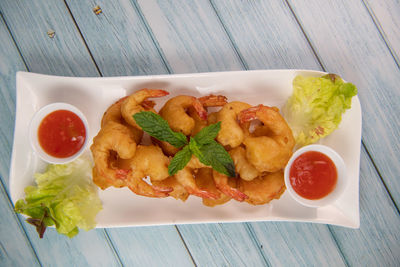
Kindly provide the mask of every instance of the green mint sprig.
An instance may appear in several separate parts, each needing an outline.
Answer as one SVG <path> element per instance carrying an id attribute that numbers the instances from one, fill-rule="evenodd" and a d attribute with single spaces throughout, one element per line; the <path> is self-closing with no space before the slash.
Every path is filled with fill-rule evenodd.
<path id="1" fill-rule="evenodd" d="M 161 141 L 165 141 L 178 148 L 183 147 L 172 159 L 168 167 L 168 171 L 171 176 L 175 174 L 180 170 L 184 168 L 194 154 L 198 158 L 200 162 L 208 166 L 210 166 L 215 170 L 228 176 L 232 177 L 236 177 L 234 163 L 228 152 L 224 148 L 224 147 L 215 141 L 215 139 L 221 127 L 221 122 L 214 124 L 212 124 L 204 128 L 195 136 L 190 138 L 188 143 L 186 136 L 181 133 L 174 132 L 169 126 L 167 121 L 163 119 L 160 115 L 148 111 L 144 111 L 135 114 L 133 116 L 137 124 L 146 132 L 151 136 Z"/>

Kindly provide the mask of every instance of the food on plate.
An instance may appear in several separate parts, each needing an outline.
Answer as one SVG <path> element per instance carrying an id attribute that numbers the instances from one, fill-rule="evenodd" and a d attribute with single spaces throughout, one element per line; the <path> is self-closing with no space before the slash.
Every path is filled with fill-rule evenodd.
<path id="1" fill-rule="evenodd" d="M 229 153 L 234 161 L 235 167 L 236 172 L 239 174 L 240 178 L 246 180 L 246 181 L 250 181 L 260 175 L 260 173 L 248 160 L 246 154 L 246 150 L 244 147 L 240 146 L 229 151 Z"/>
<path id="2" fill-rule="evenodd" d="M 250 181 L 242 180 L 244 179 L 239 180 L 239 189 L 249 197 L 245 201 L 251 204 L 256 205 L 262 205 L 268 203 L 274 199 L 279 199 L 285 190 L 284 175 L 283 170 L 278 170 L 280 171 L 270 173 L 266 173 Z"/>
<path id="3" fill-rule="evenodd" d="M 312 77 L 296 76 L 293 82 L 293 93 L 288 100 L 283 109 L 283 113 L 295 136 L 297 146 L 299 147 L 316 142 L 320 139 L 332 133 L 339 125 L 341 121 L 342 115 L 346 110 L 351 108 L 351 98 L 357 94 L 357 89 L 353 84 L 344 82 L 338 75 L 332 74 L 328 74 L 321 77 Z"/>
<path id="4" fill-rule="evenodd" d="M 243 110 L 247 109 L 251 107 L 251 105 L 243 102 L 235 101 L 224 105 L 217 115 L 217 120 L 221 122 L 221 129 L 217 137 L 217 141 L 224 146 L 229 146 L 230 148 L 234 148 L 240 145 L 243 142 L 248 126 L 239 124 L 238 118 L 238 114 Z"/>
<path id="5" fill-rule="evenodd" d="M 39 144 L 46 153 L 57 158 L 65 158 L 70 157 L 79 152 L 85 143 L 86 135 L 86 129 L 84 124 L 78 115 L 71 111 L 60 109 L 52 112 L 45 117 L 44 117 L 39 126 L 37 131 Z"/>
<path id="6" fill-rule="evenodd" d="M 184 187 L 184 186 L 177 181 L 176 176 L 169 176 L 169 177 L 163 180 L 159 181 L 152 181 L 152 184 L 159 187 L 168 188 L 172 188 L 172 192 L 171 190 L 168 195 L 178 200 L 186 201 L 190 195 Z"/>
<path id="7" fill-rule="evenodd" d="M 260 172 L 275 172 L 285 167 L 291 156 L 295 145 L 295 141 L 291 130 L 284 118 L 280 115 L 279 110 L 275 107 L 269 107 L 261 105 L 240 111 L 238 118 L 241 123 L 247 123 L 253 120 L 257 119 L 263 124 L 257 127 L 263 129 L 263 130 L 260 136 L 246 136 L 243 141 L 246 151 L 246 156 L 249 162 Z"/>
<path id="8" fill-rule="evenodd" d="M 178 171 L 175 176 L 177 181 L 186 189 L 189 194 L 197 196 L 203 198 L 207 198 L 216 199 L 220 196 L 219 192 L 216 193 L 201 189 L 197 186 L 195 178 L 195 174 L 201 169 L 206 168 L 211 168 L 202 163 L 201 163 L 199 159 L 193 155 L 189 161 L 184 168 Z"/>
<path id="9" fill-rule="evenodd" d="M 248 196 L 244 193 L 230 184 L 229 182 L 229 178 L 228 176 L 224 174 L 214 170 L 213 173 L 213 177 L 215 184 L 216 187 L 223 193 L 240 202 L 244 201 Z"/>
<path id="10" fill-rule="evenodd" d="M 155 112 L 153 108 L 155 103 L 146 99 L 150 98 L 154 98 L 161 97 L 168 95 L 169 93 L 164 90 L 152 89 L 146 89 L 146 88 L 137 91 L 129 96 L 125 99 L 123 101 L 121 105 L 121 112 L 124 119 L 127 123 L 135 127 L 141 129 L 136 123 L 132 116 L 137 113 L 143 111 L 150 111 Z"/>
<path id="11" fill-rule="evenodd" d="M 110 120 L 99 132 L 96 137 L 94 137 L 92 146 L 90 147 L 92 153 L 96 171 L 96 177 L 101 179 L 95 181 L 95 183 L 103 189 L 111 185 L 115 182 L 117 182 L 117 187 L 120 187 L 121 178 L 125 180 L 130 170 L 115 168 L 111 165 L 113 153 L 120 158 L 125 159 L 132 158 L 135 154 L 138 141 L 133 132 L 128 127 Z"/>
<path id="12" fill-rule="evenodd" d="M 126 182 L 127 187 L 136 194 L 149 197 L 167 197 L 169 192 L 173 190 L 172 188 L 159 186 L 152 184 L 153 181 L 161 181 L 169 177 L 168 170 L 169 158 L 164 155 L 162 151 L 158 146 L 150 145 L 138 145 L 135 155 L 127 161 L 130 168 L 129 174 L 127 175 Z M 148 183 L 142 179 L 147 176 L 150 177 L 151 183 Z"/>
<path id="13" fill-rule="evenodd" d="M 55 165 L 50 164 L 44 173 L 36 173 L 35 176 L 36 185 L 25 187 L 25 199 L 21 199 L 16 202 L 15 207 L 16 212 L 23 214 L 29 217 L 26 221 L 35 226 L 41 239 L 47 227 L 54 225 L 58 232 L 72 238 L 79 232 L 79 228 L 86 230 L 94 228 L 96 224 L 95 219 L 98 212 L 102 209 L 102 205 L 98 195 L 97 188 L 93 183 L 91 179 L 91 163 L 88 157 L 82 156 L 71 163 Z"/>
<path id="14" fill-rule="evenodd" d="M 326 196 L 333 191 L 336 185 L 338 177 L 336 166 L 328 156 L 318 151 L 308 151 L 297 157 L 293 162 L 290 168 L 289 177 L 291 186 L 297 194 L 304 198 L 313 200 L 316 199 L 320 199 Z"/>
<path id="15" fill-rule="evenodd" d="M 199 188 L 208 192 L 214 193 L 215 195 L 219 195 L 219 197 L 215 199 L 208 198 L 204 198 L 202 199 L 202 203 L 206 206 L 213 207 L 217 205 L 221 205 L 231 200 L 231 197 L 221 192 L 216 186 L 213 180 L 213 170 L 210 168 L 200 168 L 196 174 L 195 173 L 195 178 L 196 184 Z M 229 181 L 228 182 L 230 187 L 235 187 L 237 179 L 232 177 L 229 177 Z"/>

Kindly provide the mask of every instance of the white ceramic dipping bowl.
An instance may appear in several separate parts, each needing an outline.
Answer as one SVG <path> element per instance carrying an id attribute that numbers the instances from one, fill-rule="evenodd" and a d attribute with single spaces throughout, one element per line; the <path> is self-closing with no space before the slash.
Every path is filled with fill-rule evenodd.
<path id="1" fill-rule="evenodd" d="M 29 128 L 29 133 L 30 143 L 32 148 L 39 157 L 43 160 L 49 163 L 56 164 L 64 164 L 72 161 L 81 155 L 84 151 L 88 143 L 89 130 L 88 123 L 85 116 L 79 109 L 74 106 L 70 104 L 64 103 L 53 103 L 43 107 L 35 113 L 31 121 Z M 67 110 L 72 112 L 76 114 L 82 121 L 84 125 L 86 134 L 84 143 L 80 150 L 72 156 L 63 158 L 54 157 L 46 153 L 41 146 L 38 139 L 38 129 L 43 119 L 49 114 L 58 110 Z"/>
<path id="2" fill-rule="evenodd" d="M 342 158 L 339 154 L 329 147 L 322 145 L 309 145 L 303 147 L 298 150 L 293 154 L 285 168 L 284 175 L 285 184 L 287 189 L 289 193 L 296 201 L 305 206 L 312 207 L 322 207 L 331 204 L 338 199 L 338 198 L 344 191 L 347 184 L 346 167 L 344 162 Z M 292 186 L 290 182 L 290 169 L 293 163 L 299 156 L 308 151 L 314 151 L 319 152 L 324 154 L 331 159 L 336 167 L 337 173 L 337 182 L 335 187 L 333 191 L 326 196 L 322 198 L 313 200 L 307 199 L 303 197 L 296 193 Z"/>

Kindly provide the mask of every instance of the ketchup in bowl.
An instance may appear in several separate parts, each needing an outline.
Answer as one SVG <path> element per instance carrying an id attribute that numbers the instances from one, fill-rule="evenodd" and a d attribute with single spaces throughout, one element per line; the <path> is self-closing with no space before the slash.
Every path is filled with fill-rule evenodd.
<path id="1" fill-rule="evenodd" d="M 309 151 L 302 154 L 294 160 L 291 166 L 289 179 L 294 191 L 301 196 L 307 199 L 319 199 L 325 197 L 334 190 L 337 182 L 337 172 L 336 167 L 332 160 L 323 153 L 315 151 Z"/>
<path id="2" fill-rule="evenodd" d="M 61 158 L 66 158 L 74 155 L 81 149 L 84 144 L 86 136 L 86 130 L 83 121 L 74 112 L 67 110 L 56 110 L 47 115 L 41 122 L 38 131 L 38 138 L 40 145 L 45 152 L 54 157 Z"/>
<path id="3" fill-rule="evenodd" d="M 344 161 L 338 153 L 328 146 L 313 144 L 301 148 L 294 153 L 285 168 L 284 176 L 285 184 L 291 197 L 304 206 L 313 207 L 322 207 L 331 204 L 339 198 L 345 191 L 348 180 L 346 168 Z"/>
<path id="4" fill-rule="evenodd" d="M 58 164 L 63 164 L 72 161 L 78 157 L 83 153 L 88 142 L 88 123 L 84 115 L 79 109 L 72 105 L 67 103 L 53 103 L 43 107 L 38 111 L 36 112 L 31 121 L 29 130 L 30 142 L 33 149 L 40 158 L 49 163 Z"/>

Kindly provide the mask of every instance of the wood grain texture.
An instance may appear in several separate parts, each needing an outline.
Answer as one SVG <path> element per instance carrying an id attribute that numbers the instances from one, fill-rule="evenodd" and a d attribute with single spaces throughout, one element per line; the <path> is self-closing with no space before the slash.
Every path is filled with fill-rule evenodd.
<path id="1" fill-rule="evenodd" d="M 154 42 L 148 32 L 146 27 L 137 11 L 129 0 L 111 1 L 97 1 L 87 0 L 83 1 L 75 0 L 67 0 L 67 3 L 86 41 L 99 68 L 104 76 L 144 75 L 155 74 L 163 74 L 167 73 L 165 65 Z M 93 8 L 98 5 L 102 11 L 98 16 L 93 12 Z"/>
<path id="2" fill-rule="evenodd" d="M 392 201 L 388 195 L 375 170 L 372 163 L 368 158 L 366 151 L 362 148 L 362 156 L 360 178 L 360 202 L 361 224 L 360 229 L 356 231 L 340 227 L 332 226 L 331 228 L 349 265 L 352 266 L 368 264 L 370 266 L 397 266 L 400 262 L 400 218 L 396 209 Z"/>
<path id="3" fill-rule="evenodd" d="M 363 140 L 369 153 L 373 156 L 374 163 L 387 186 L 398 207 L 400 203 L 400 181 L 397 176 L 400 171 L 399 157 L 400 153 L 400 144 L 398 140 L 400 133 L 400 91 L 398 87 L 400 80 L 400 72 L 397 65 L 363 4 L 357 1 L 326 1 L 323 5 L 318 1 L 290 1 L 292 7 L 310 40 L 317 52 L 326 70 L 330 72 L 339 73 L 347 80 L 353 82 L 358 88 L 358 93 L 363 111 Z"/>
<path id="4" fill-rule="evenodd" d="M 10 162 L 13 133 L 15 113 L 15 72 L 19 70 L 26 70 L 22 60 L 3 20 L 0 14 L 0 38 L 1 42 L 0 49 L 0 105 L 1 109 L 0 116 L 1 125 L 0 130 L 0 165 L 0 237 L 0 265 L 5 266 L 27 266 L 29 265 L 36 266 L 40 265 L 37 259 L 34 251 L 22 228 L 11 203 L 8 196 L 9 160 Z"/>
<path id="5" fill-rule="evenodd" d="M 190 250 L 194 260 L 198 266 L 265 266 L 267 263 L 260 252 L 259 248 L 255 242 L 250 238 L 250 234 L 245 224 L 231 223 L 227 224 L 213 224 L 191 225 L 186 225 L 178 226 L 187 245 Z"/>
<path id="6" fill-rule="evenodd" d="M 245 63 L 248 69 L 302 69 L 300 68 L 318 70 L 320 67 L 313 52 L 295 19 L 284 1 L 250 1 L 246 3 L 242 1 L 211 1 L 220 19 L 238 51 Z"/>
<path id="7" fill-rule="evenodd" d="M 80 76 L 83 72 L 87 76 L 96 76 L 98 73 L 79 33 L 77 30 L 73 21 L 67 10 L 63 1 L 52 1 L 48 4 L 38 1 L 32 1 L 22 0 L 20 1 L 0 1 L 0 9 L 3 14 L 4 18 L 8 24 L 22 54 L 26 61 L 28 69 L 35 72 L 47 74 L 54 74 L 66 76 Z M 50 30 L 55 32 L 54 38 L 50 38 L 46 33 Z"/>
<path id="8" fill-rule="evenodd" d="M 114 229 L 109 229 L 110 237 L 113 243 L 118 248 L 118 252 L 121 258 L 122 263 L 126 266 L 133 266 L 137 265 L 146 266 L 193 266 L 194 264 L 189 253 L 188 253 L 182 240 L 178 234 L 174 226 L 158 226 L 156 227 L 141 227 Z"/>
<path id="9" fill-rule="evenodd" d="M 143 0 L 145 1 L 138 1 L 140 8 L 161 48 L 166 60 L 174 73 L 186 73 L 216 71 L 239 70 L 243 67 L 228 37 L 225 33 L 209 2 L 204 0 L 198 1 L 182 1 L 178 2 L 169 0 L 154 1 Z"/>
<path id="10" fill-rule="evenodd" d="M 363 0 L 369 10 L 385 40 L 387 42 L 388 46 L 396 60 L 398 65 L 400 65 L 400 16 L 399 18 L 400 10 L 400 2 L 397 0 L 387 0 L 383 1 L 375 0 Z"/>

